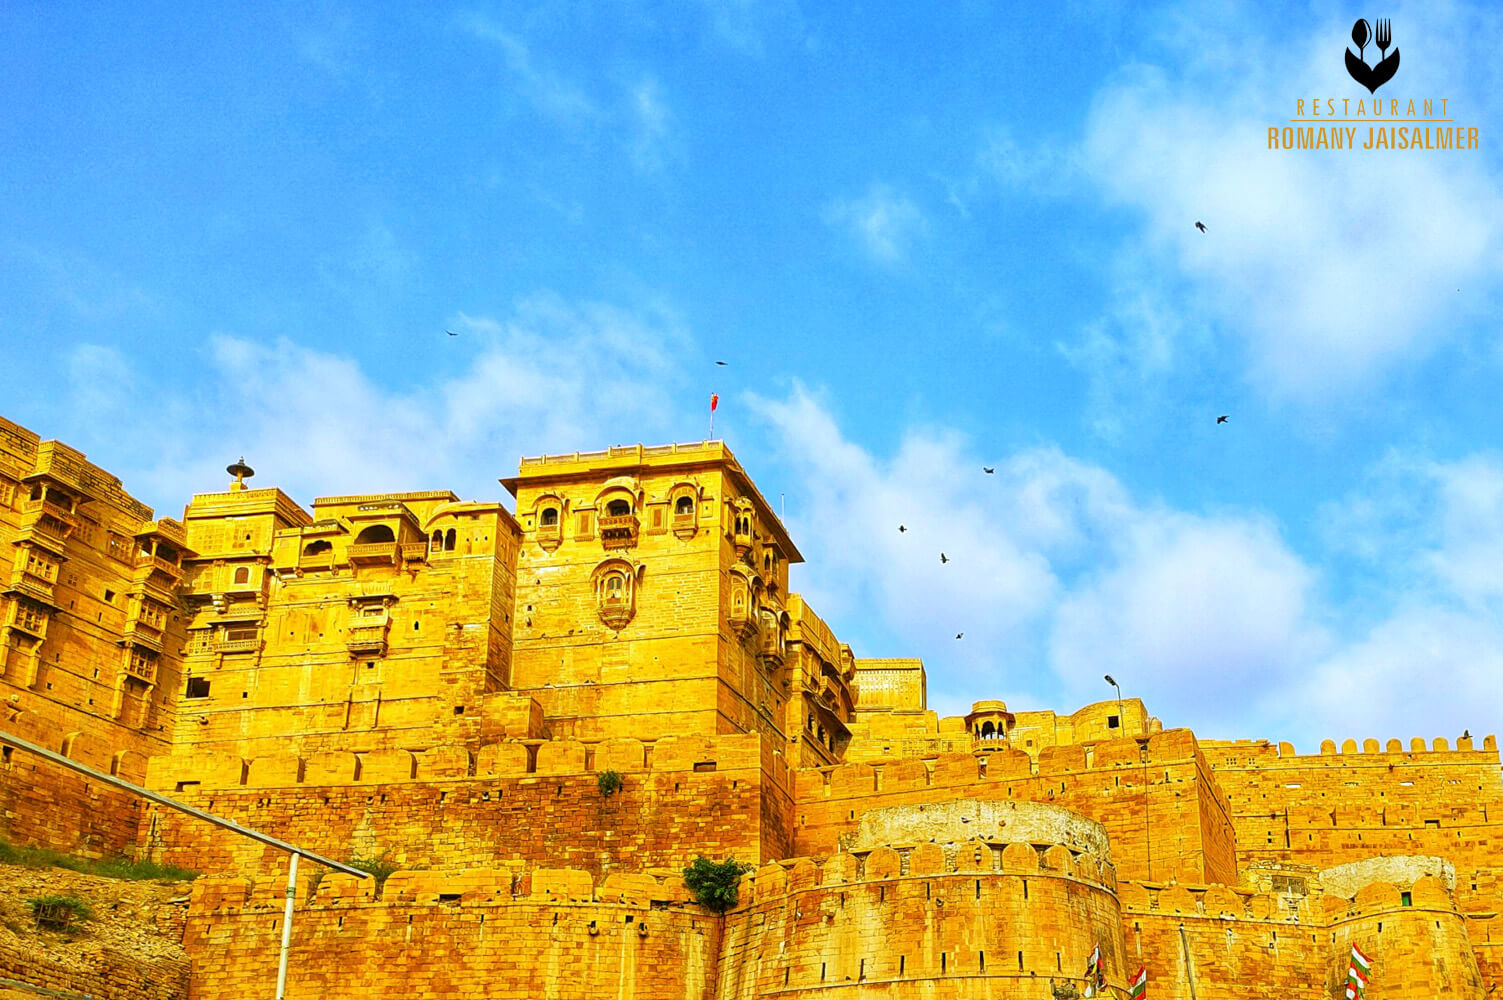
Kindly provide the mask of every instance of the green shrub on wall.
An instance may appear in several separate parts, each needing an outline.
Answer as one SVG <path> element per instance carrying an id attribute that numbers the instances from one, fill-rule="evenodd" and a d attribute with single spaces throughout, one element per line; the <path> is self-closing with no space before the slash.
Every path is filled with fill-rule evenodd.
<path id="1" fill-rule="evenodd" d="M 754 867 L 730 857 L 718 863 L 701 855 L 690 865 L 684 869 L 684 883 L 702 906 L 721 914 L 737 904 L 739 883 L 742 876 Z"/>

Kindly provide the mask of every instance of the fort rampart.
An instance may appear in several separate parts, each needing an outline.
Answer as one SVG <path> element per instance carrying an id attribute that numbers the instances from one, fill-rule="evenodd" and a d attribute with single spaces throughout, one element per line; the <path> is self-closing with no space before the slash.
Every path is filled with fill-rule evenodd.
<path id="1" fill-rule="evenodd" d="M 213 754 L 153 759 L 150 782 L 159 791 L 335 858 L 382 856 L 409 867 L 473 867 L 498 863 L 577 867 L 595 872 L 683 867 L 698 855 L 732 856 L 753 864 L 789 853 L 791 805 L 788 770 L 760 736 L 754 734 L 716 737 L 664 737 L 649 746 L 628 738 L 590 745 L 575 741 L 507 742 L 483 746 L 473 757 L 462 748 L 441 748 L 417 754 L 400 750 L 272 756 L 249 761 Z M 286 866 L 281 853 L 172 811 L 153 808 L 147 842 L 158 859 L 206 870 L 273 871 Z M 603 793 L 598 776 L 609 769 L 622 776 L 620 791 Z"/>
<path id="2" fill-rule="evenodd" d="M 302 881 L 300 906 L 293 926 L 288 996 L 332 999 L 383 996 L 452 1000 L 478 996 L 508 1000 L 620 997 L 665 1000 L 713 997 L 721 919 L 689 901 L 677 879 L 660 880 L 644 874 L 610 874 L 597 886 L 591 872 L 575 869 L 540 869 L 519 876 L 510 871 L 481 869 L 449 872 L 398 871 L 380 886 L 339 873 Z M 234 877 L 203 878 L 195 884 L 185 945 L 205 974 L 194 977 L 194 1000 L 232 1000 L 268 994 L 276 979 L 286 878 L 253 879 Z"/>
<path id="3" fill-rule="evenodd" d="M 964 799 L 1029 801 L 1061 806 L 1102 824 L 1110 835 L 1114 859 L 1124 877 L 1236 882 L 1235 847 L 1230 815 L 1224 798 L 1190 730 L 1167 730 L 1148 738 L 1107 741 L 1092 746 L 1044 747 L 1036 761 L 1023 751 L 1002 749 L 985 756 L 958 754 L 940 756 L 932 761 L 911 760 L 879 764 L 848 764 L 826 769 L 808 769 L 798 772 L 794 852 L 803 855 L 824 856 L 835 853 L 841 837 L 853 831 L 866 811 L 893 806 Z"/>

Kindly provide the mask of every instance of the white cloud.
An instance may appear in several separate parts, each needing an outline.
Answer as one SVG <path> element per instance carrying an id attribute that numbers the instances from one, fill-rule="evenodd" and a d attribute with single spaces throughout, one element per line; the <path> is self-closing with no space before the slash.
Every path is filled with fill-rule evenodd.
<path id="1" fill-rule="evenodd" d="M 539 63 L 527 45 L 519 38 L 488 19 L 477 14 L 462 20 L 462 27 L 473 36 L 494 44 L 501 54 L 510 81 L 515 92 L 530 104 L 537 113 L 566 125 L 583 123 L 599 117 L 599 110 L 580 86 Z"/>
<path id="2" fill-rule="evenodd" d="M 263 344 L 223 333 L 209 337 L 197 391 L 189 393 L 177 384 L 155 384 L 116 356 L 114 374 L 136 385 L 174 419 L 134 422 L 135 407 L 123 395 L 105 399 L 85 387 L 79 398 L 90 403 L 91 439 L 113 422 L 131 428 L 125 461 L 108 463 L 134 493 L 171 511 L 191 494 L 222 487 L 222 465 L 243 454 L 258 471 L 258 483 L 279 486 L 306 504 L 316 495 L 448 487 L 468 497 L 496 497 L 504 493 L 494 480 L 514 471 L 520 454 L 685 437 L 674 391 L 682 378 L 669 357 L 684 344 L 684 334 L 673 312 L 653 303 L 632 311 L 600 304 L 572 304 L 547 294 L 522 301 L 511 316 L 498 320 L 460 315 L 448 325 L 461 336 L 437 338 L 409 355 L 402 385 L 381 384 L 357 358 L 312 349 L 288 339 Z M 101 364 L 101 349 L 89 348 L 76 354 L 73 367 L 84 373 Z M 458 374 L 427 375 L 454 370 L 455 355 L 464 359 Z"/>
<path id="3" fill-rule="evenodd" d="M 856 240 L 871 258 L 885 264 L 892 264 L 904 259 L 911 244 L 925 233 L 927 226 L 924 215 L 914 202 L 885 184 L 874 182 L 862 196 L 850 199 L 836 199 L 825 206 L 822 216 L 826 224 L 843 231 Z"/>
<path id="4" fill-rule="evenodd" d="M 1170 726 L 1188 725 L 1207 736 L 1288 738 L 1310 751 L 1324 738 L 1488 733 L 1499 729 L 1503 628 L 1486 608 L 1467 604 L 1467 597 L 1495 597 L 1496 584 L 1485 572 L 1503 521 L 1492 513 L 1503 501 L 1503 465 L 1479 459 L 1445 465 L 1416 463 L 1434 496 L 1416 505 L 1421 528 L 1396 534 L 1402 549 L 1383 558 L 1430 566 L 1428 595 L 1406 584 L 1402 593 L 1333 598 L 1326 566 L 1292 548 L 1272 521 L 1255 513 L 1196 514 L 1136 500 L 1110 472 L 1048 448 L 1024 449 L 996 463 L 991 477 L 963 438 L 939 428 L 910 432 L 886 459 L 848 439 L 825 404 L 798 385 L 783 399 L 751 398 L 797 483 L 789 525 L 808 562 L 796 570 L 794 585 L 861 656 L 921 655 L 929 669 L 931 708 L 962 713 L 972 699 L 1002 696 L 1016 708 L 1067 710 L 1112 696 L 1102 677 L 1109 672 Z M 1354 521 L 1343 529 L 1349 543 L 1366 528 Z M 1392 515 L 1366 525 L 1392 527 Z M 1394 487 L 1414 492 L 1412 477 Z"/>
<path id="5" fill-rule="evenodd" d="M 814 41 L 807 33 L 802 14 L 795 0 L 699 0 L 699 5 L 706 12 L 711 30 L 720 41 L 745 55 L 759 58 L 765 55 L 769 36 L 791 37 L 802 41 L 805 47 L 814 47 Z"/>
<path id="6" fill-rule="evenodd" d="M 1084 700 L 1096 700 L 1104 672 L 1135 680 L 1133 693 L 1144 696 L 1155 712 L 1168 719 L 1189 720 L 1200 730 L 1234 736 L 1257 711 L 1254 705 L 1290 684 L 1326 641 L 1312 621 L 1313 571 L 1285 545 L 1272 525 L 1255 518 L 1204 518 L 1164 512 L 1137 511 L 1126 525 L 1118 552 L 1100 554 L 1104 572 L 1079 586 L 1058 606 L 1051 626 L 1050 661 L 1070 692 Z"/>
<path id="7" fill-rule="evenodd" d="M 629 116 L 632 122 L 630 149 L 633 163 L 639 171 L 650 173 L 659 170 L 673 151 L 670 134 L 674 116 L 666 101 L 661 84 L 651 76 L 640 79 L 628 88 Z"/>
<path id="8" fill-rule="evenodd" d="M 1135 210 L 1142 224 L 1121 252 L 1173 277 L 1160 285 L 1165 304 L 1241 337 L 1254 383 L 1273 395 L 1312 402 L 1374 383 L 1402 362 L 1421 358 L 1444 343 L 1460 307 L 1456 289 L 1495 285 L 1500 275 L 1503 216 L 1498 177 L 1483 152 L 1267 151 L 1267 128 L 1293 116 L 1295 97 L 1350 94 L 1340 54 L 1350 22 L 1339 17 L 1298 25 L 1304 39 L 1290 46 L 1287 19 L 1268 20 L 1260 10 L 1232 5 L 1213 16 L 1181 13 L 1162 41 L 1179 64 L 1174 70 L 1138 65 L 1126 67 L 1098 93 L 1085 125 L 1080 152 L 1086 173 L 1106 200 Z M 1446 8 L 1403 8 L 1405 62 L 1399 97 L 1452 94 L 1451 113 L 1460 122 L 1483 123 L 1490 105 L 1459 84 L 1446 65 L 1486 54 L 1477 43 L 1448 36 L 1459 14 Z M 1077 355 L 1087 364 L 1104 352 L 1098 347 Z M 1191 227 L 1197 219 L 1209 226 L 1204 236 Z"/>

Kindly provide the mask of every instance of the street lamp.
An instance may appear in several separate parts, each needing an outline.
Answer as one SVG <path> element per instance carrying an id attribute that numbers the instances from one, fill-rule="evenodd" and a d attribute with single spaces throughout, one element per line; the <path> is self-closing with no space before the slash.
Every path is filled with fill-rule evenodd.
<path id="1" fill-rule="evenodd" d="M 1116 689 L 1119 712 L 1117 717 L 1118 721 L 1118 726 L 1125 732 L 1125 719 L 1123 714 L 1121 690 L 1120 687 L 1110 674 L 1104 675 L 1104 680 Z"/>
<path id="2" fill-rule="evenodd" d="M 1148 757 L 1145 745 L 1140 744 L 1140 752 L 1143 765 L 1143 804 L 1145 859 L 1148 881 L 1153 879 L 1152 862 L 1151 827 L 1149 817 L 1150 795 Z M 1121 688 L 1110 674 L 1106 674 L 1103 679 L 1116 689 L 1119 712 L 1117 717 L 1119 726 L 1125 734 L 1125 719 L 1123 714 Z"/>

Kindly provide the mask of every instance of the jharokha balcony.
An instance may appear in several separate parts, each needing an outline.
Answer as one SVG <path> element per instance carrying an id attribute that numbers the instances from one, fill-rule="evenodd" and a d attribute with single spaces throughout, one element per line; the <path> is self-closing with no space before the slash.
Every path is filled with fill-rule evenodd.
<path id="1" fill-rule="evenodd" d="M 55 519 L 70 528 L 75 527 L 77 523 L 74 513 L 66 507 L 44 498 L 35 500 L 29 499 L 22 502 L 22 514 L 28 517 L 38 517 L 44 515 Z"/>
<path id="2" fill-rule="evenodd" d="M 153 554 L 141 552 L 137 554 L 135 562 L 138 580 L 155 572 L 161 572 L 170 577 L 176 582 L 181 580 L 184 574 L 183 568 L 175 562 Z"/>
<path id="3" fill-rule="evenodd" d="M 598 521 L 601 541 L 604 547 L 608 549 L 630 547 L 636 544 L 639 527 L 639 520 L 635 514 L 601 516 Z"/>
<path id="4" fill-rule="evenodd" d="M 392 541 L 382 541 L 356 544 L 351 545 L 348 550 L 348 559 L 353 564 L 371 564 L 396 565 L 401 551 L 399 543 Z"/>
<path id="5" fill-rule="evenodd" d="M 384 655 L 387 649 L 388 626 L 386 622 L 382 624 L 351 626 L 346 635 L 346 647 L 351 654 Z"/>

